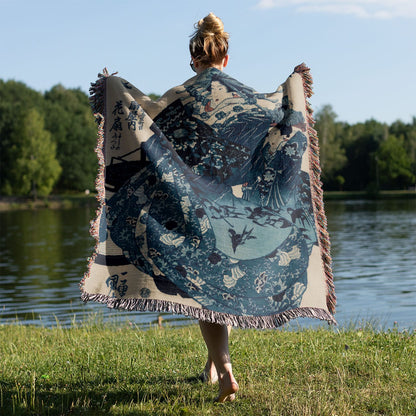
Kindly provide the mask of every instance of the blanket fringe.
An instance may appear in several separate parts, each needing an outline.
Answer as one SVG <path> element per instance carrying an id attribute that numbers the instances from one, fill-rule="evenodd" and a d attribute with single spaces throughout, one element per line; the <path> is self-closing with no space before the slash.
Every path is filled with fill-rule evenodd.
<path id="1" fill-rule="evenodd" d="M 82 292 L 81 298 L 84 302 L 93 301 L 106 304 L 110 309 L 122 309 L 132 311 L 141 311 L 164 312 L 179 314 L 191 317 L 199 320 L 242 328 L 246 329 L 250 328 L 255 329 L 272 329 L 282 326 L 290 320 L 301 317 L 306 318 L 315 318 L 326 321 L 330 324 L 336 325 L 336 322 L 332 315 L 323 309 L 317 308 L 297 308 L 282 312 L 277 314 L 264 316 L 243 316 L 217 312 L 206 309 L 189 306 L 173 302 L 153 299 L 119 299 L 100 294 L 90 294 Z"/>
<path id="2" fill-rule="evenodd" d="M 88 259 L 87 271 L 80 283 L 81 291 L 84 286 L 85 281 L 89 276 L 92 265 L 94 262 L 97 255 L 98 248 L 100 215 L 105 206 L 105 169 L 104 146 L 105 124 L 105 118 L 103 114 L 105 113 L 105 81 L 110 75 L 107 68 L 103 68 L 103 73 L 98 74 L 98 78 L 96 82 L 91 84 L 89 91 L 90 93 L 90 103 L 97 125 L 98 123 L 97 144 L 95 150 L 98 160 L 98 173 L 95 181 L 95 185 L 97 192 L 97 198 L 99 205 L 95 213 L 95 217 L 90 223 L 90 234 L 95 240 L 94 254 Z"/>
<path id="3" fill-rule="evenodd" d="M 310 169 L 312 173 L 311 186 L 312 199 L 318 225 L 319 243 L 326 279 L 328 293 L 327 294 L 327 305 L 328 309 L 331 313 L 335 313 L 336 300 L 332 268 L 332 261 L 330 253 L 330 244 L 329 235 L 327 229 L 327 221 L 324 206 L 322 184 L 320 179 L 321 173 L 319 158 L 319 141 L 317 131 L 313 128 L 315 121 L 313 118 L 313 110 L 308 100 L 313 94 L 312 88 L 313 82 L 309 68 L 303 63 L 295 67 L 294 72 L 302 76 L 305 96 L 308 129 L 308 133 L 310 140 Z"/>

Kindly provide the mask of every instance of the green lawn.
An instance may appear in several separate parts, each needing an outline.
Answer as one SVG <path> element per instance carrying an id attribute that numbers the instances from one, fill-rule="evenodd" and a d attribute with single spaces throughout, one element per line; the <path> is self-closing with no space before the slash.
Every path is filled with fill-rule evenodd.
<path id="1" fill-rule="evenodd" d="M 416 415 L 416 332 L 397 331 L 377 332 L 371 329 L 325 329 L 257 331 L 253 330 L 232 330 L 230 345 L 235 375 L 241 388 L 234 403 L 214 404 L 217 387 L 206 385 L 197 380 L 206 358 L 205 348 L 197 326 L 143 330 L 127 324 L 91 324 L 81 327 L 49 329 L 18 324 L 0 326 L 0 415 L 303 415 Z"/>

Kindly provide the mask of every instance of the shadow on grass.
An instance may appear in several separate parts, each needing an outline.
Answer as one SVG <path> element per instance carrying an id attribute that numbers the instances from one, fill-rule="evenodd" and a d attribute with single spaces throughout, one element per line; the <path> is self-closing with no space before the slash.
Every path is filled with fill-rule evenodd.
<path id="1" fill-rule="evenodd" d="M 138 410 L 140 406 L 153 408 L 159 405 L 166 409 L 175 407 L 179 414 L 187 414 L 186 408 L 192 400 L 192 405 L 198 407 L 210 399 L 204 400 L 200 394 L 191 394 L 195 386 L 199 391 L 204 385 L 198 377 L 170 377 L 165 375 L 161 376 L 139 377 L 136 382 L 128 381 L 115 381 L 113 377 L 105 379 L 90 380 L 84 383 L 58 385 L 51 383 L 42 382 L 35 386 L 6 383 L 1 382 L 1 396 L 0 415 L 41 415 L 45 414 L 52 415 L 109 415 L 113 407 L 121 407 L 123 415 L 157 415 L 157 409 L 151 410 Z M 181 412 L 178 406 L 184 405 L 185 413 Z M 134 408 L 130 412 L 129 408 Z"/>

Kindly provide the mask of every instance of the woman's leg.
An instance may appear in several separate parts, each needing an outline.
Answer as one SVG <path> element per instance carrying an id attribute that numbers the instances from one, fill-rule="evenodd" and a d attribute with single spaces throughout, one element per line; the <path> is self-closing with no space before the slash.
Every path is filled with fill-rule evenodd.
<path id="1" fill-rule="evenodd" d="M 234 393 L 238 391 L 238 385 L 233 375 L 228 346 L 228 338 L 229 330 L 226 325 L 221 325 L 203 321 L 199 321 L 201 332 L 207 346 L 209 356 L 208 361 L 211 359 L 215 366 L 217 372 L 219 384 L 219 395 L 215 401 L 222 402 L 235 399 Z"/>
<path id="2" fill-rule="evenodd" d="M 218 380 L 218 376 L 216 368 L 211 356 L 210 355 L 208 351 L 208 358 L 206 364 L 202 373 L 200 376 L 200 379 L 205 382 L 212 384 L 214 384 L 219 381 Z M 231 330 L 232 326 L 228 326 L 227 328 L 228 336 L 229 337 Z"/>

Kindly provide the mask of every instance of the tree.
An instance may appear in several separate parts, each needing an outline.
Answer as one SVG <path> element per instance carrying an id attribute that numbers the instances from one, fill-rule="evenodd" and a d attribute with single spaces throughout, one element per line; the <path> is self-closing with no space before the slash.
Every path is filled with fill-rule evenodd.
<path id="1" fill-rule="evenodd" d="M 348 190 L 377 190 L 378 186 L 377 180 L 376 159 L 376 152 L 381 142 L 387 138 L 388 132 L 388 126 L 375 120 L 369 120 L 364 123 L 358 123 L 346 129 L 344 141 L 348 162 L 341 174 L 346 180 L 344 188 Z"/>
<path id="2" fill-rule="evenodd" d="M 56 158 L 56 146 L 51 139 L 51 135 L 48 131 L 44 129 L 44 119 L 36 109 L 31 109 L 26 112 L 21 112 L 16 128 L 12 131 L 11 138 L 13 143 L 10 154 L 13 156 L 12 176 L 14 180 L 12 185 L 13 193 L 26 195 L 31 194 L 35 199 L 38 195 L 45 196 L 49 195 L 61 172 L 61 168 Z"/>
<path id="3" fill-rule="evenodd" d="M 16 106 L 8 102 L 0 102 L 0 190 L 1 194 L 10 195 L 12 194 L 12 185 L 13 179 L 12 174 L 13 162 L 13 158 L 11 154 L 12 145 L 11 134 L 14 129 L 15 119 L 17 112 Z"/>
<path id="4" fill-rule="evenodd" d="M 63 170 L 62 174 L 57 186 L 60 190 L 76 190 L 80 191 L 93 188 L 97 170 L 97 159 L 94 150 L 96 145 L 97 129 L 90 107 L 87 95 L 78 89 L 67 89 L 60 85 L 56 85 L 49 91 L 45 93 L 45 117 L 46 127 L 52 134 L 53 139 L 57 145 L 57 157 Z"/>
<path id="5" fill-rule="evenodd" d="M 415 176 L 412 172 L 412 160 L 403 145 L 403 137 L 399 138 L 390 134 L 387 139 L 381 143 L 379 148 L 376 153 L 376 158 L 378 167 L 378 171 L 381 187 L 388 189 L 392 189 L 397 188 L 401 189 L 406 188 L 415 181 Z"/>
<path id="6" fill-rule="evenodd" d="M 0 190 L 1 194 L 12 195 L 15 181 L 15 157 L 13 154 L 14 143 L 12 137 L 13 132 L 19 125 L 22 112 L 29 108 L 37 108 L 41 111 L 43 103 L 43 98 L 42 94 L 33 90 L 21 82 L 17 82 L 12 80 L 5 82 L 0 79 Z"/>
<path id="7" fill-rule="evenodd" d="M 401 121 L 396 121 L 390 126 L 389 133 L 397 137 L 401 137 L 403 140 L 403 147 L 405 148 L 406 152 L 412 161 L 412 174 L 416 177 L 416 117 L 413 117 L 412 122 L 408 124 L 406 124 Z"/>
<path id="8" fill-rule="evenodd" d="M 322 179 L 325 185 L 332 186 L 339 185 L 337 180 L 338 174 L 347 162 L 345 151 L 342 147 L 342 138 L 343 124 L 336 121 L 337 115 L 330 105 L 326 105 L 317 112 L 315 128 L 317 130 L 320 144 L 320 160 L 322 171 Z"/>
<path id="9" fill-rule="evenodd" d="M 153 93 L 150 93 L 149 92 L 148 97 L 154 101 L 158 100 L 161 96 L 157 94 Z"/>
<path id="10" fill-rule="evenodd" d="M 28 108 L 36 108 L 40 109 L 43 104 L 43 96 L 41 93 L 34 90 L 22 82 L 12 80 L 6 81 L 0 80 L 0 103 L 20 104 L 24 104 Z"/>

